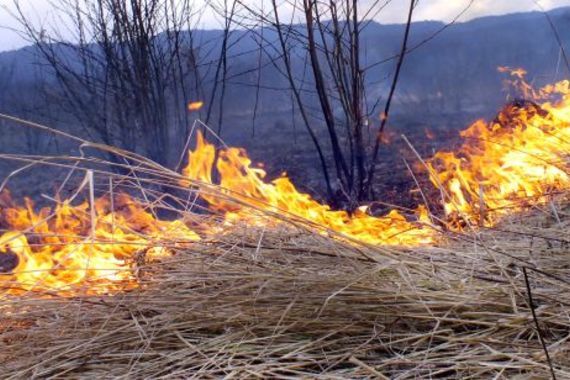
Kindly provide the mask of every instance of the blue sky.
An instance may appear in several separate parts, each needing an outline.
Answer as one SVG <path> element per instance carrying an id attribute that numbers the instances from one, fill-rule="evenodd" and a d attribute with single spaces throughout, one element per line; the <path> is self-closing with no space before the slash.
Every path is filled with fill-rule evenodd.
<path id="1" fill-rule="evenodd" d="M 538 10 L 537 1 L 545 10 L 565 6 L 570 6 L 570 0 L 475 0 L 469 11 L 462 17 L 461 22 L 477 17 L 527 11 Z M 465 7 L 469 0 L 420 0 L 414 15 L 414 20 L 433 20 L 448 21 L 452 19 Z M 27 41 L 21 37 L 15 29 L 19 29 L 19 25 L 10 14 L 14 0 L 0 0 L 0 51 L 12 50 L 26 45 Z M 49 28 L 59 24 L 55 17 L 56 12 L 50 4 L 50 0 L 18 0 L 27 15 L 39 25 Z M 408 0 L 383 0 L 389 3 L 375 19 L 384 23 L 395 23 L 404 22 L 408 4 Z M 207 28 L 215 28 L 220 26 L 221 19 L 212 11 L 206 11 L 199 26 Z M 214 3 L 223 4 L 223 0 L 194 0 L 193 2 L 197 8 L 208 9 L 206 3 Z M 265 2 L 269 8 L 270 0 L 241 0 L 251 5 L 259 7 Z M 359 6 L 361 10 L 367 9 L 367 5 L 371 4 L 374 0 L 359 0 Z M 292 12 L 287 5 L 283 6 L 284 17 Z M 282 1 L 283 5 L 288 2 Z"/>

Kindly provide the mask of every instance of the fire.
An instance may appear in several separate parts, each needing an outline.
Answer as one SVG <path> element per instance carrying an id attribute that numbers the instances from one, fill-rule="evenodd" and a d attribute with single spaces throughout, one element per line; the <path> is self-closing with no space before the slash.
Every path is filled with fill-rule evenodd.
<path id="1" fill-rule="evenodd" d="M 229 203 L 216 197 L 202 195 L 209 203 L 211 208 L 225 213 L 225 218 L 228 224 L 241 221 L 253 225 L 267 225 L 269 220 L 251 209 L 283 214 L 302 219 L 320 227 L 340 233 L 350 238 L 373 244 L 409 245 L 426 244 L 433 242 L 435 237 L 433 230 L 427 226 L 429 219 L 425 208 L 418 208 L 415 217 L 416 221 L 410 221 L 399 212 L 393 209 L 387 216 L 375 217 L 368 214 L 365 207 L 356 210 L 352 215 L 343 210 L 337 211 L 331 209 L 328 205 L 317 202 L 309 195 L 299 191 L 286 175 L 270 181 L 265 180 L 266 173 L 263 169 L 253 166 L 244 149 L 234 148 L 219 149 L 217 162 L 215 147 L 206 141 L 201 133 L 198 133 L 196 149 L 189 153 L 188 165 L 183 170 L 183 176 L 209 184 L 213 184 L 213 170 L 215 165 L 220 178 L 219 185 L 223 191 L 238 201 Z"/>
<path id="2" fill-rule="evenodd" d="M 564 81 L 535 90 L 524 79 L 525 70 L 515 68 L 511 73 L 513 80 L 511 84 L 517 87 L 528 100 L 515 101 L 503 108 L 496 119 L 488 123 L 480 119 L 460 134 L 466 140 L 456 152 L 438 152 L 429 162 L 432 183 L 443 190 L 445 200 L 444 209 L 451 223 L 468 222 L 474 225 L 492 226 L 503 216 L 522 209 L 527 206 L 546 202 L 553 193 L 570 187 L 569 165 L 570 141 L 570 102 L 569 81 Z M 547 101 L 557 97 L 555 102 Z M 500 68 L 502 72 L 508 69 Z"/>
<path id="3" fill-rule="evenodd" d="M 156 218 L 126 194 L 120 194 L 115 201 L 112 209 L 110 199 L 105 197 L 95 200 L 95 221 L 92 217 L 88 202 L 73 206 L 68 202 L 62 202 L 53 209 L 43 208 L 36 212 L 31 201 L 26 199 L 25 208 L 14 204 L 5 192 L 2 200 L 7 206 L 1 209 L 2 224 L 7 226 L 9 231 L 0 236 L 0 284 L 8 294 L 20 294 L 31 291 L 48 292 L 63 295 L 74 294 L 82 290 L 87 294 L 103 294 L 135 287 L 134 260 L 137 253 L 150 250 L 149 255 L 163 255 L 168 253 L 168 247 L 160 247 L 166 239 L 172 241 L 174 245 L 199 240 L 199 236 L 180 221 L 163 221 Z"/>
<path id="4" fill-rule="evenodd" d="M 197 111 L 201 109 L 204 103 L 202 102 L 204 101 L 196 101 L 188 103 L 188 107 L 187 107 L 189 111 Z"/>
<path id="5" fill-rule="evenodd" d="M 92 294 L 108 294 L 137 287 L 136 262 L 139 253 L 155 259 L 170 255 L 173 247 L 185 247 L 201 239 L 183 220 L 161 220 L 128 194 L 121 194 L 112 199 L 105 197 L 75 205 L 69 200 L 58 203 L 54 208 L 43 208 L 36 212 L 30 199 L 22 206 L 15 204 L 4 192 L 0 197 L 0 226 L 6 230 L 0 237 L 0 293 L 15 295 L 36 291 L 59 295 Z M 524 79 L 524 69 L 510 70 L 512 79 L 510 85 L 516 86 L 527 100 L 510 102 L 492 122 L 478 121 L 462 132 L 464 143 L 456 151 L 440 151 L 427 161 L 431 182 L 441 190 L 445 216 L 450 227 L 459 230 L 466 224 L 473 226 L 492 226 L 504 216 L 527 206 L 547 202 L 554 193 L 570 188 L 569 162 L 570 142 L 570 82 L 564 81 L 535 90 Z M 244 149 L 230 148 L 217 149 L 198 132 L 195 150 L 189 152 L 188 164 L 182 171 L 184 186 L 197 186 L 212 212 L 223 214 L 225 223 L 221 227 L 205 226 L 204 233 L 215 234 L 229 230 L 239 223 L 256 226 L 274 226 L 282 219 L 266 217 L 284 215 L 289 220 L 302 220 L 325 234 L 333 231 L 350 239 L 372 244 L 415 246 L 437 242 L 439 238 L 432 225 L 427 210 L 421 206 L 407 214 L 394 210 L 381 217 L 370 216 L 365 205 L 350 213 L 343 210 L 334 210 L 297 189 L 286 175 L 270 180 L 262 166 L 254 166 Z M 217 196 L 205 190 L 212 185 L 218 188 Z M 201 102 L 196 102 L 189 105 L 189 109 L 199 109 Z"/>

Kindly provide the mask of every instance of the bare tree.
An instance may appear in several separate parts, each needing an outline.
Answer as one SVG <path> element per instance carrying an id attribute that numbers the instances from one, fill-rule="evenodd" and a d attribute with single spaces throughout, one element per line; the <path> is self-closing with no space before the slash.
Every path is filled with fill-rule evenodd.
<path id="1" fill-rule="evenodd" d="M 360 11 L 358 0 L 342 1 L 330 0 L 326 1 L 306 0 L 290 2 L 297 17 L 291 17 L 288 22 L 283 21 L 282 8 L 276 1 L 272 0 L 272 12 L 265 13 L 242 2 L 242 6 L 259 19 L 265 25 L 274 29 L 278 37 L 276 41 L 266 40 L 266 51 L 282 75 L 286 77 L 300 114 L 320 159 L 322 170 L 331 200 L 344 207 L 354 208 L 362 201 L 373 198 L 372 183 L 381 138 L 380 133 L 384 128 L 406 51 L 413 10 L 418 0 L 411 0 L 402 50 L 398 57 L 393 83 L 387 100 L 381 127 L 377 130 L 370 129 L 370 122 L 374 117 L 374 107 L 369 107 L 365 86 L 365 69 L 361 61 L 361 32 L 368 24 L 367 20 L 383 9 L 384 3 L 374 2 L 366 9 Z M 308 81 L 298 79 L 300 60 L 307 63 L 310 73 Z M 318 129 L 314 111 L 310 106 L 316 102 L 318 106 L 318 117 L 327 132 L 323 135 Z M 378 142 L 374 148 L 367 142 L 371 138 Z M 331 151 L 332 159 L 328 160 L 324 154 Z"/>
<path id="2" fill-rule="evenodd" d="M 37 27 L 23 12 L 19 2 L 15 0 L 17 15 L 28 38 L 36 44 L 43 60 L 57 80 L 58 86 L 51 94 L 64 111 L 74 116 L 81 124 L 87 133 L 107 143 L 121 146 L 147 155 L 161 164 L 170 165 L 187 127 L 186 103 L 192 98 L 201 97 L 199 81 L 200 77 L 197 59 L 198 52 L 195 46 L 190 26 L 197 13 L 189 0 L 131 0 L 127 1 L 105 0 L 53 0 L 61 25 L 51 31 Z M 65 30 L 73 36 L 62 35 Z"/>
<path id="3" fill-rule="evenodd" d="M 358 0 L 294 0 L 287 3 L 293 8 L 293 16 L 285 17 L 282 3 L 270 0 L 270 7 L 252 5 L 251 1 L 239 0 L 208 1 L 208 6 L 223 19 L 223 29 L 219 40 L 209 49 L 195 39 L 193 28 L 203 9 L 193 9 L 192 0 L 53 0 L 68 29 L 74 32 L 72 38 L 64 38 L 57 30 L 49 31 L 34 26 L 14 0 L 27 36 L 35 43 L 59 84 L 58 89 L 50 94 L 67 113 L 74 115 L 88 133 L 95 133 L 102 141 L 142 153 L 165 165 L 173 163 L 188 124 L 185 106 L 190 98 L 206 101 L 205 120 L 220 134 L 223 128 L 228 83 L 240 74 L 231 72 L 231 50 L 246 33 L 232 33 L 237 28 L 245 29 L 257 45 L 256 66 L 246 71 L 256 73 L 256 89 L 252 117 L 254 129 L 259 111 L 262 68 L 270 64 L 283 78 L 294 102 L 292 112 L 300 116 L 316 152 L 330 200 L 338 206 L 351 209 L 363 202 L 374 199 L 373 184 L 382 138 L 406 54 L 427 41 L 408 47 L 412 16 L 418 0 L 410 0 L 400 53 L 381 62 L 366 62 L 361 46 L 361 33 L 388 2 L 372 1 L 364 10 Z M 392 81 L 384 99 L 370 99 L 367 95 L 367 71 L 384 62 L 394 62 Z M 376 107 L 384 103 L 379 123 Z"/>

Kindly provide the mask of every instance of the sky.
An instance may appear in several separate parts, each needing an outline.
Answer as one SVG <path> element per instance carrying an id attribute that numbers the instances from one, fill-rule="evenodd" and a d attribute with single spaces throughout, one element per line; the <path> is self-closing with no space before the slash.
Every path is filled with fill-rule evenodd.
<path id="1" fill-rule="evenodd" d="M 545 10 L 565 6 L 570 6 L 570 0 L 474 0 L 473 4 L 459 21 L 465 21 L 482 16 L 503 14 L 539 10 L 537 3 Z M 419 0 L 419 4 L 414 13 L 414 21 L 433 20 L 448 22 L 456 17 L 466 6 L 471 0 Z M 0 0 L 0 51 L 13 50 L 29 44 L 18 32 L 21 28 L 13 16 L 14 6 L 14 0 Z M 48 27 L 59 24 L 56 17 L 57 11 L 52 6 L 55 0 L 17 0 L 27 16 L 39 25 L 43 25 Z M 380 4 L 387 1 L 388 5 L 379 13 L 375 20 L 384 23 L 400 23 L 405 22 L 407 9 L 409 2 L 405 0 L 381 0 Z M 199 26 L 210 29 L 220 27 L 221 18 L 211 11 L 204 14 Z M 207 9 L 206 2 L 212 0 L 191 0 L 197 8 Z M 269 6 L 269 0 L 241 0 L 257 7 L 264 2 Z M 361 10 L 367 9 L 367 6 L 376 0 L 359 0 L 359 6 Z M 282 5 L 284 16 L 290 11 L 286 5 Z M 214 0 L 214 2 L 223 3 L 223 0 Z M 282 0 L 281 3 L 286 4 L 288 0 Z"/>

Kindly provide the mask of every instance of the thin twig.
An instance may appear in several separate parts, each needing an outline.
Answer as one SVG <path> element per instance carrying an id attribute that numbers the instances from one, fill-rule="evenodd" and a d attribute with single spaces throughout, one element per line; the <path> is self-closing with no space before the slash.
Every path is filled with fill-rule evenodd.
<path id="1" fill-rule="evenodd" d="M 406 52 L 409 34 L 411 26 L 413 12 L 416 4 L 416 0 L 410 0 L 410 4 L 409 8 L 407 21 L 406 25 L 400 54 L 397 62 L 396 69 L 389 93 L 385 106 L 384 111 L 381 116 L 381 123 L 375 141 L 373 152 L 371 157 L 370 164 L 365 185 L 367 193 L 372 194 L 372 183 L 381 141 L 384 129 L 388 120 L 392 99 L 395 92 L 399 77 L 399 76 Z"/>
<path id="2" fill-rule="evenodd" d="M 526 288 L 528 297 L 529 305 L 536 328 L 539 339 L 546 356 L 547 361 L 550 369 L 551 375 L 553 380 L 556 380 L 556 377 L 552 362 L 549 354 L 548 349 L 543 336 L 536 313 L 530 285 L 525 265 L 522 267 Z"/>

